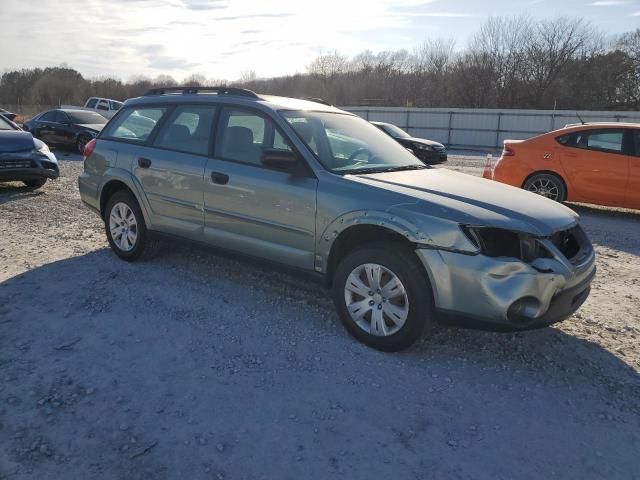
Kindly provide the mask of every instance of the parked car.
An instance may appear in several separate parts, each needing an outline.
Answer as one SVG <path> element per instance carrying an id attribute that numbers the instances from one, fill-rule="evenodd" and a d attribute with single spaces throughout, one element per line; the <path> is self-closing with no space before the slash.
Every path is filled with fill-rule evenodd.
<path id="1" fill-rule="evenodd" d="M 85 103 L 83 107 L 79 107 L 71 105 L 61 105 L 61 108 L 96 111 L 95 112 L 108 119 L 112 118 L 118 110 L 122 107 L 123 103 L 116 100 L 106 98 L 94 97 L 90 97 Z"/>
<path id="2" fill-rule="evenodd" d="M 58 177 L 59 173 L 58 163 L 56 157 L 42 141 L 33 138 L 31 134 L 22 130 L 14 123 L 0 115 L 0 182 L 15 181 L 21 181 L 30 188 L 41 188 L 49 178 L 54 179 Z"/>
<path id="3" fill-rule="evenodd" d="M 590 123 L 570 126 L 525 140 L 505 140 L 502 154 L 489 177 L 500 182 L 519 187 L 560 202 L 567 201 L 640 209 L 640 124 L 604 123 Z"/>
<path id="4" fill-rule="evenodd" d="M 16 113 L 13 113 L 1 108 L 0 109 L 0 115 L 4 116 L 6 118 L 11 121 L 14 121 L 17 115 Z"/>
<path id="5" fill-rule="evenodd" d="M 447 151 L 445 146 L 440 143 L 430 140 L 413 137 L 408 133 L 395 125 L 388 123 L 373 121 L 371 123 L 405 147 L 409 149 L 423 162 L 427 164 L 433 164 L 442 163 L 447 161 Z"/>
<path id="6" fill-rule="evenodd" d="M 130 262 L 152 251 L 157 235 L 164 234 L 287 265 L 324 279 L 331 286 L 337 311 L 348 332 L 365 343 L 381 350 L 399 350 L 415 342 L 439 314 L 464 316 L 519 328 L 541 327 L 566 319 L 586 300 L 595 271 L 593 248 L 579 224 L 577 214 L 565 206 L 522 190 L 453 171 L 426 167 L 406 149 L 360 117 L 320 103 L 266 95 L 235 88 L 216 87 L 195 89 L 158 89 L 128 101 L 96 139 L 87 144 L 84 172 L 78 177 L 81 200 L 104 219 L 106 237 L 115 254 Z M 140 115 L 154 121 L 150 128 L 133 130 L 129 124 Z M 357 144 L 348 150 L 343 144 L 351 139 Z"/>
<path id="7" fill-rule="evenodd" d="M 104 117 L 94 112 L 82 110 L 68 109 L 56 109 L 41 113 L 24 123 L 25 128 L 32 133 L 34 137 L 38 138 L 51 145 L 74 148 L 82 154 L 86 145 L 91 139 L 95 138 L 107 122 Z"/>

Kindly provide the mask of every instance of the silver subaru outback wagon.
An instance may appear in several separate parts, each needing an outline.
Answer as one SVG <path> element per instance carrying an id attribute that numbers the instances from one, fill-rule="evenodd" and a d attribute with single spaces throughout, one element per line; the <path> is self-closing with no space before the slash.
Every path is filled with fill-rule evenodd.
<path id="1" fill-rule="evenodd" d="M 152 250 L 157 234 L 167 234 L 309 271 L 326 278 L 343 324 L 354 337 L 375 348 L 388 351 L 402 350 L 415 342 L 438 316 L 455 316 L 522 329 L 548 325 L 569 317 L 587 298 L 595 271 L 594 251 L 574 212 L 558 203 L 519 189 L 448 170 L 428 168 L 398 143 L 361 118 L 322 103 L 258 94 L 247 90 L 226 87 L 194 88 L 155 89 L 141 97 L 129 100 L 85 151 L 84 171 L 78 180 L 82 201 L 103 218 L 109 245 L 120 258 L 132 262 Z"/>

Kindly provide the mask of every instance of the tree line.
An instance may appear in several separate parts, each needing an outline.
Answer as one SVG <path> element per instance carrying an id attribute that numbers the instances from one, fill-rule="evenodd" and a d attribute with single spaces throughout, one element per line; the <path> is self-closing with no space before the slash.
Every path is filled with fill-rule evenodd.
<path id="1" fill-rule="evenodd" d="M 350 58 L 337 51 L 320 54 L 308 65 L 305 73 L 272 78 L 258 78 L 253 71 L 244 72 L 239 80 L 230 84 L 263 93 L 306 98 L 321 98 L 335 105 L 366 105 L 428 107 L 635 110 L 640 109 L 640 29 L 610 39 L 582 19 L 564 17 L 548 20 L 537 20 L 527 17 L 491 17 L 484 23 L 465 48 L 459 50 L 451 39 L 431 39 L 412 49 L 380 52 L 364 51 Z M 140 95 L 149 88 L 178 85 L 179 81 L 165 74 L 153 79 L 140 76 L 125 82 L 115 78 L 86 79 L 70 66 L 5 72 L 0 79 L 0 104 L 21 106 L 38 105 L 81 104 L 90 96 L 100 96 L 122 100 Z M 201 75 L 191 75 L 180 82 L 185 85 L 228 85 L 228 81 L 208 79 Z"/>

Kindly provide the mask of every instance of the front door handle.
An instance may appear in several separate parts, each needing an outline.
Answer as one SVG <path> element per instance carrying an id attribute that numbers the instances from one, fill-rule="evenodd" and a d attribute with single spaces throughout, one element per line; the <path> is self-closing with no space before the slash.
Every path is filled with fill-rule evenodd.
<path id="1" fill-rule="evenodd" d="M 217 172 L 211 172 L 211 179 L 214 183 L 222 185 L 227 184 L 229 180 L 229 176 L 223 173 Z"/>
<path id="2" fill-rule="evenodd" d="M 150 159 L 141 157 L 138 160 L 138 165 L 142 168 L 148 168 L 150 167 L 152 163 Z"/>

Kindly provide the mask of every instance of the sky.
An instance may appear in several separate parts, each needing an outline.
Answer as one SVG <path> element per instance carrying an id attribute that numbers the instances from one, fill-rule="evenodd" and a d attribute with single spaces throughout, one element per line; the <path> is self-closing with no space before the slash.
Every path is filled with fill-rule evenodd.
<path id="1" fill-rule="evenodd" d="M 640 0 L 267 0 L 29 0 L 0 0 L 0 73 L 11 69 L 68 65 L 90 78 L 110 76 L 126 80 L 140 75 L 152 77 L 165 73 L 181 80 L 191 74 L 203 74 L 206 78 L 236 80 L 245 72 L 254 71 L 260 78 L 303 72 L 316 55 L 336 50 L 350 56 L 367 49 L 374 51 L 406 49 L 410 51 L 429 38 L 455 39 L 457 49 L 461 49 L 489 16 L 511 16 L 527 14 L 535 18 L 551 18 L 564 15 L 582 17 L 608 36 L 640 28 Z"/>

